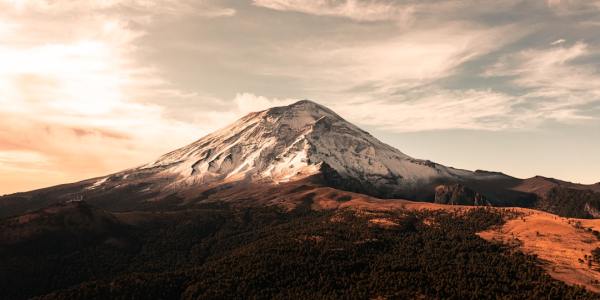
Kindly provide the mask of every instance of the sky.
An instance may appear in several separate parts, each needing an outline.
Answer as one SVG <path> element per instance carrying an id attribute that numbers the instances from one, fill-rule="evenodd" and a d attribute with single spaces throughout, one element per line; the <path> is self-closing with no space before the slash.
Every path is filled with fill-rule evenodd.
<path id="1" fill-rule="evenodd" d="M 250 112 L 307 98 L 327 106 L 380 139 L 412 156 L 460 168 L 500 171 L 521 178 L 540 175 L 589 184 L 600 181 L 600 0 L 509 0 L 497 1 L 425 0 L 392 1 L 388 0 L 85 0 L 0 0 L 0 195 L 104 175 L 149 162 L 164 153 L 194 141 Z"/>

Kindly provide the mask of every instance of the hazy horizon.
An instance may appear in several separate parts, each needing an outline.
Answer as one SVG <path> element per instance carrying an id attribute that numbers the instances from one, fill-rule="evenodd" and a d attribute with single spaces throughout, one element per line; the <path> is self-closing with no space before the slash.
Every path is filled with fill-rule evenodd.
<path id="1" fill-rule="evenodd" d="M 210 1 L 172 0 L 50 1 L 0 0 L 0 194 L 24 191 L 105 175 L 155 160 L 158 156 L 194 141 L 250 112 L 307 98 L 331 108 L 341 116 L 408 155 L 463 169 L 499 171 L 522 179 L 538 175 L 587 184 L 600 182 L 600 21 L 600 1 L 465 1 L 435 0 L 419 1 L 299 0 Z"/>

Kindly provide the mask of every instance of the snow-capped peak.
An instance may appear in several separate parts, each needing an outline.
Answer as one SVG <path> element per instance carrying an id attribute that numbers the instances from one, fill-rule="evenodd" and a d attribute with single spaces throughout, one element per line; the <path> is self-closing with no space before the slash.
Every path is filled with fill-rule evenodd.
<path id="1" fill-rule="evenodd" d="M 301 178 L 319 173 L 325 168 L 344 180 L 366 183 L 370 186 L 395 188 L 410 186 L 418 182 L 431 180 L 440 177 L 468 176 L 471 172 L 453 169 L 429 162 L 415 159 L 384 143 L 344 119 L 328 108 L 308 100 L 303 100 L 293 104 L 248 114 L 231 125 L 207 136 L 187 146 L 167 154 L 156 161 L 137 170 L 155 170 L 161 174 L 174 176 L 178 179 L 173 184 L 197 185 L 218 181 L 231 181 L 280 182 Z"/>

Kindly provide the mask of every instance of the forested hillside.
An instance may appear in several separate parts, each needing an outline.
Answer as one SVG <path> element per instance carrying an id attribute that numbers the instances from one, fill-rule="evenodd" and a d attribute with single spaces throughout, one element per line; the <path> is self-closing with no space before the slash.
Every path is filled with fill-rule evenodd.
<path id="1" fill-rule="evenodd" d="M 298 298 L 386 298 L 464 299 L 508 298 L 593 299 L 597 297 L 580 288 L 568 286 L 549 277 L 536 264 L 535 258 L 518 253 L 499 245 L 487 242 L 475 235 L 477 231 L 502 223 L 511 213 L 501 213 L 487 209 L 476 209 L 462 215 L 446 212 L 410 212 L 376 213 L 344 211 L 316 212 L 301 207 L 289 213 L 273 208 L 232 209 L 226 206 L 215 206 L 191 211 L 166 213 L 122 214 L 118 216 L 119 223 L 108 228 L 119 232 L 96 232 L 91 239 L 74 233 L 76 227 L 62 228 L 54 227 L 52 236 L 70 237 L 78 242 L 53 244 L 48 232 L 14 244 L 5 244 L 0 247 L 0 288 L 4 298 L 16 300 L 39 295 L 43 299 L 76 299 L 141 298 L 164 299 Z M 69 213 L 64 211 L 55 217 L 64 220 Z M 2 224 L 4 231 L 13 230 L 12 224 Z"/>

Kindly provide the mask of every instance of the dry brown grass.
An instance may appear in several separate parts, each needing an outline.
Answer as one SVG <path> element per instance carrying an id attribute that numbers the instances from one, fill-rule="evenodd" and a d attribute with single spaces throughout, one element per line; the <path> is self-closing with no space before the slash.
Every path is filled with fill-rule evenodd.
<path id="1" fill-rule="evenodd" d="M 374 218 L 369 220 L 369 223 L 375 226 L 377 226 L 385 228 L 394 227 L 398 226 L 399 225 L 395 222 L 387 218 Z"/>
<path id="2" fill-rule="evenodd" d="M 543 262 L 542 267 L 554 278 L 573 285 L 581 285 L 595 292 L 600 292 L 600 285 L 592 283 L 596 280 L 600 280 L 600 272 L 593 270 L 599 267 L 595 264 L 589 267 L 586 257 L 590 256 L 593 249 L 600 246 L 600 241 L 584 228 L 592 228 L 597 230 L 600 226 L 600 220 L 583 220 L 563 218 L 549 213 L 526 209 L 519 209 L 526 213 L 523 217 L 508 221 L 504 226 L 479 233 L 482 238 L 492 241 L 497 241 L 516 246 L 520 250 L 526 253 L 536 255 Z M 581 226 L 577 226 L 578 221 Z"/>

